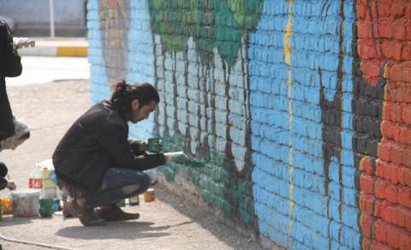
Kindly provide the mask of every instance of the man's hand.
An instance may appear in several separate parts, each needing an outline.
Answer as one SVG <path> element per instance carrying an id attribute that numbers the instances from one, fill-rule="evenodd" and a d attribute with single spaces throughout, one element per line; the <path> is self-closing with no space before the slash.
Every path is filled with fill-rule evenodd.
<path id="1" fill-rule="evenodd" d="M 22 37 L 14 37 L 13 40 L 13 44 L 16 49 L 19 49 L 25 47 L 34 47 L 35 45 L 35 41 L 28 38 Z"/>
<path id="2" fill-rule="evenodd" d="M 7 188 L 11 190 L 15 190 L 16 189 L 16 185 L 14 181 L 9 180 L 7 184 Z"/>
<path id="3" fill-rule="evenodd" d="M 165 158 L 166 162 L 170 162 L 170 161 L 182 164 L 184 164 L 186 160 L 187 159 L 185 153 L 181 151 L 177 152 L 170 152 L 164 153 Z"/>
<path id="4" fill-rule="evenodd" d="M 147 144 L 145 141 L 132 141 L 131 143 L 130 141 L 130 146 L 133 151 L 134 154 L 137 155 L 141 155 L 145 153 Z"/>

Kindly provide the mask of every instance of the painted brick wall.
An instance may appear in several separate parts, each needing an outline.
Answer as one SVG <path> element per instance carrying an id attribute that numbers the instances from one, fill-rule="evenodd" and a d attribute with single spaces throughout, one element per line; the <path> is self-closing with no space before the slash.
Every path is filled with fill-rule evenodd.
<path id="1" fill-rule="evenodd" d="M 361 212 L 360 223 L 363 234 L 363 246 L 373 245 L 380 248 L 411 249 L 411 174 L 410 128 L 411 109 L 409 95 L 411 80 L 411 2 L 398 0 L 376 2 L 358 1 L 357 5 L 358 21 L 358 48 L 359 60 L 361 64 L 362 76 L 360 88 L 357 93 L 357 114 L 370 113 L 375 113 L 379 120 L 375 120 L 374 124 L 362 121 L 355 122 L 354 126 L 359 128 L 356 140 L 360 154 L 356 162 L 360 171 L 360 194 L 359 205 Z M 378 140 L 364 147 L 364 138 Z M 372 104 L 365 108 L 358 103 L 364 101 Z M 363 130 L 374 126 L 374 129 Z"/>
<path id="2" fill-rule="evenodd" d="M 88 7 L 89 60 L 92 66 L 92 101 L 97 102 L 110 96 L 111 85 L 121 77 L 130 82 L 148 81 L 158 88 L 161 100 L 158 111 L 147 121 L 131 128 L 131 136 L 140 138 L 161 137 L 167 150 L 182 150 L 191 158 L 184 164 L 170 164 L 160 168 L 167 183 L 195 195 L 239 227 L 256 233 L 266 243 L 271 241 L 291 249 L 411 249 L 411 138 L 410 134 L 411 100 L 411 2 L 406 0 L 341 0 L 337 1 L 313 0 L 301 1 L 233 0 L 192 1 L 162 0 L 89 0 Z"/>

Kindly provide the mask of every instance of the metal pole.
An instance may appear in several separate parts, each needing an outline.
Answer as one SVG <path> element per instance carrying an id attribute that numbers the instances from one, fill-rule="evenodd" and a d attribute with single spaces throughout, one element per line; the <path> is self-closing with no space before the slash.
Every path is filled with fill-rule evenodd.
<path id="1" fill-rule="evenodd" d="M 55 33 L 54 20 L 54 0 L 49 0 L 49 4 L 50 20 L 50 35 L 53 39 L 55 37 Z"/>

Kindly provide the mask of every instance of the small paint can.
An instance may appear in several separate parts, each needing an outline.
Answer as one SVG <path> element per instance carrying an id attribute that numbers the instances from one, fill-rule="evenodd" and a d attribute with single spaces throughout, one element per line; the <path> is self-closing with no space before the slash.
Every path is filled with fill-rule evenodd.
<path id="1" fill-rule="evenodd" d="M 129 204 L 130 206 L 134 206 L 139 205 L 139 197 L 138 195 L 134 195 L 136 196 L 129 197 Z"/>
<path id="2" fill-rule="evenodd" d="M 160 153 L 162 150 L 162 143 L 161 139 L 157 138 L 151 138 L 147 140 L 147 144 L 146 147 L 147 151 L 149 151 L 153 153 Z"/>
<path id="3" fill-rule="evenodd" d="M 144 194 L 144 201 L 147 202 L 151 202 L 155 200 L 155 190 L 153 188 L 149 188 Z"/>

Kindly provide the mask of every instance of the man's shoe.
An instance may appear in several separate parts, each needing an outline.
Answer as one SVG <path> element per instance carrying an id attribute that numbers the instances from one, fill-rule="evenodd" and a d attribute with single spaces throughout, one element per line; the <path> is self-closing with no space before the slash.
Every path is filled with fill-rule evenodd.
<path id="1" fill-rule="evenodd" d="M 140 215 L 137 213 L 129 213 L 125 212 L 118 207 L 114 205 L 110 206 L 108 206 L 100 207 L 96 209 L 96 214 L 101 218 L 102 218 L 107 221 L 121 221 L 134 220 L 138 219 Z"/>
<path id="2" fill-rule="evenodd" d="M 62 197 L 63 202 L 63 206 L 62 210 L 63 216 L 64 219 L 74 217 L 79 217 L 81 216 L 82 208 L 78 205 L 77 200 L 68 196 L 63 194 L 63 199 Z"/>
<path id="3" fill-rule="evenodd" d="M 85 208 L 81 210 L 83 211 L 79 217 L 81 223 L 85 226 L 101 226 L 105 225 L 105 220 L 99 217 L 96 213 L 93 208 Z"/>

